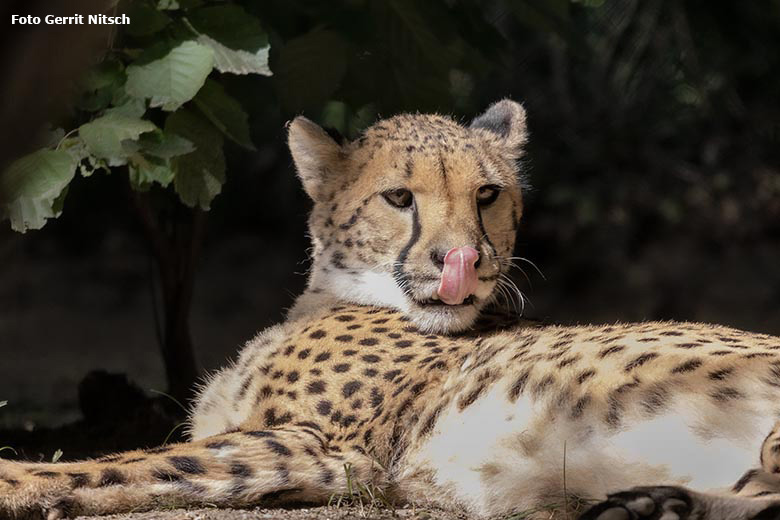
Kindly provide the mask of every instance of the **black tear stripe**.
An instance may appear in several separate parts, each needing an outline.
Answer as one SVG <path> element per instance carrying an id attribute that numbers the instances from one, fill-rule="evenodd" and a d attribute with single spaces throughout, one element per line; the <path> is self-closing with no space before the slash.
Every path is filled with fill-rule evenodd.
<path id="1" fill-rule="evenodd" d="M 481 210 L 478 204 L 477 206 L 478 222 L 481 236 L 476 245 L 479 247 L 479 243 L 483 237 L 489 247 L 491 251 L 492 256 L 498 256 L 495 247 L 491 241 L 487 232 L 484 226 Z"/>
<path id="2" fill-rule="evenodd" d="M 448 196 L 448 198 L 452 198 L 449 186 L 447 173 L 443 157 L 440 153 L 438 159 L 439 166 L 439 170 L 442 177 L 442 181 L 444 185 L 444 189 Z"/>
<path id="3" fill-rule="evenodd" d="M 410 239 L 401 251 L 396 261 L 393 271 L 393 276 L 399 288 L 403 287 L 404 283 L 408 278 L 408 274 L 404 272 L 403 267 L 410 251 L 412 247 L 416 244 L 420 237 L 421 231 L 421 227 L 419 219 L 418 208 L 415 200 L 412 205 L 412 233 Z M 403 288 L 401 292 L 405 292 Z"/>

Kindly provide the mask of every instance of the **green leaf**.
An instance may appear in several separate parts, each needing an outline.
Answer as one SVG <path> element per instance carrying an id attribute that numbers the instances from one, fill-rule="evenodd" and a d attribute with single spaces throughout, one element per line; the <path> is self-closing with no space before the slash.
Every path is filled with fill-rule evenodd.
<path id="1" fill-rule="evenodd" d="M 173 111 L 177 109 L 184 103 L 192 99 L 202 86 L 213 67 L 214 55 L 213 51 L 208 47 L 193 41 L 186 41 L 172 49 L 165 57 L 140 66 L 134 65 L 127 68 L 127 80 L 125 89 L 129 95 L 139 99 L 149 98 L 151 107 L 160 107 L 167 111 Z"/>
<path id="2" fill-rule="evenodd" d="M 248 116 L 239 103 L 225 92 L 220 84 L 212 80 L 207 80 L 194 99 L 194 103 L 213 124 L 229 138 L 241 146 L 251 150 L 255 149 L 250 137 L 248 121 Z"/>
<path id="3" fill-rule="evenodd" d="M 143 160 L 131 161 L 128 169 L 131 186 L 138 191 L 147 191 L 151 186 L 155 182 L 163 187 L 167 187 L 174 178 L 174 173 L 169 164 L 154 164 L 148 161 Z M 142 157 L 138 156 L 139 160 Z"/>
<path id="4" fill-rule="evenodd" d="M 54 453 L 51 460 L 52 463 L 57 463 L 63 455 L 63 451 L 61 449 L 57 449 Z"/>
<path id="5" fill-rule="evenodd" d="M 117 114 L 123 116 L 135 118 L 141 118 L 144 114 L 146 110 L 145 101 L 128 97 L 127 99 L 124 99 L 122 103 L 106 110 L 103 115 Z"/>
<path id="6" fill-rule="evenodd" d="M 148 2 L 135 0 L 129 4 L 127 14 L 130 19 L 131 23 L 126 29 L 127 33 L 133 36 L 146 36 L 154 34 L 166 27 L 171 21 L 167 15 L 156 8 Z"/>
<path id="7" fill-rule="evenodd" d="M 197 32 L 207 35 L 228 48 L 254 52 L 268 45 L 268 39 L 259 20 L 245 11 L 241 6 L 233 4 L 207 6 L 192 10 L 187 14 L 187 19 Z"/>
<path id="8" fill-rule="evenodd" d="M 117 90 L 121 90 L 121 87 L 125 80 L 125 75 L 121 63 L 114 60 L 109 59 L 90 69 L 79 83 L 82 91 L 79 97 L 76 101 L 76 105 L 79 109 L 91 112 L 96 112 L 105 108 L 110 104 Z"/>
<path id="9" fill-rule="evenodd" d="M 200 35 L 197 39 L 198 42 L 211 48 L 214 52 L 214 67 L 219 71 L 224 73 L 241 74 L 259 74 L 269 76 L 273 75 L 268 64 L 270 46 L 266 46 L 261 48 L 255 52 L 251 52 L 242 50 L 233 50 L 223 45 L 207 35 Z"/>
<path id="10" fill-rule="evenodd" d="M 43 227 L 47 219 L 58 217 L 62 207 L 55 207 L 57 200 L 75 175 L 75 163 L 70 154 L 64 151 L 48 150 L 40 150 L 14 161 L 0 176 L 0 219 L 9 219 L 14 230 L 24 232 L 29 229 L 39 229 Z"/>
<path id="11" fill-rule="evenodd" d="M 180 4 L 175 0 L 159 0 L 157 7 L 160 10 L 176 10 L 180 9 Z"/>
<path id="12" fill-rule="evenodd" d="M 145 134 L 139 138 L 138 143 L 139 147 L 143 152 L 146 155 L 163 159 L 167 159 L 193 152 L 195 148 L 192 142 L 180 136 L 168 131 L 163 131 Z"/>
<path id="13" fill-rule="evenodd" d="M 282 102 L 288 110 L 295 111 L 319 105 L 329 98 L 339 86 L 345 73 L 347 64 L 346 58 L 347 44 L 340 35 L 334 32 L 323 30 L 316 30 L 291 40 L 280 51 L 278 63 L 275 67 L 274 75 L 276 87 Z"/>
<path id="14" fill-rule="evenodd" d="M 97 157 L 107 160 L 109 165 L 113 166 L 125 164 L 127 156 L 122 146 L 122 140 L 136 140 L 143 133 L 152 131 L 156 128 L 151 122 L 135 117 L 125 115 L 117 112 L 112 112 L 83 125 L 79 129 L 79 134 L 91 153 Z"/>
<path id="15" fill-rule="evenodd" d="M 214 197 L 221 192 L 222 185 L 225 181 L 225 161 L 223 151 L 224 140 L 221 133 L 207 119 L 196 112 L 185 108 L 170 115 L 166 120 L 165 131 L 175 133 L 194 143 L 196 149 L 191 153 L 177 157 L 171 160 L 174 172 L 174 187 L 183 203 L 190 207 L 199 207 L 207 211 Z"/>

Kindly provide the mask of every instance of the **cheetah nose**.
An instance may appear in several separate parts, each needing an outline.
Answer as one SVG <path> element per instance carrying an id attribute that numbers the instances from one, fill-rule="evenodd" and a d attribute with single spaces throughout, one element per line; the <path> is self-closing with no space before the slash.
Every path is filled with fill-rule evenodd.
<path id="1" fill-rule="evenodd" d="M 445 254 L 439 288 L 437 293 L 441 301 L 449 305 L 459 305 L 476 290 L 478 281 L 475 266 L 479 259 L 479 252 L 471 247 L 465 246 L 451 249 Z"/>

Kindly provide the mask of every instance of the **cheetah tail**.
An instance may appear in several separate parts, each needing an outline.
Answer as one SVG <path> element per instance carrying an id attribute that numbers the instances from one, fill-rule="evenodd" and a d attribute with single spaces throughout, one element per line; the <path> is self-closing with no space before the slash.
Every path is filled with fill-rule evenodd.
<path id="1" fill-rule="evenodd" d="M 384 473 L 369 457 L 356 451 L 341 452 L 336 448 L 329 448 L 319 432 L 309 428 L 278 430 L 248 430 L 226 433 L 198 441 L 122 453 L 84 462 L 46 464 L 0 461 L 0 518 L 43 514 L 50 520 L 81 515 L 110 514 L 166 508 L 214 505 L 225 507 L 246 507 L 252 505 L 281 505 L 285 503 L 326 503 L 331 496 L 347 491 L 349 477 L 380 487 L 385 486 Z"/>

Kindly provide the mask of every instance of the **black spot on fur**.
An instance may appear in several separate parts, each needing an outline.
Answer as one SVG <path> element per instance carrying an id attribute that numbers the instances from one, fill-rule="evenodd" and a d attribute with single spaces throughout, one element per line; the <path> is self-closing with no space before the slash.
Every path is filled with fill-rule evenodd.
<path id="1" fill-rule="evenodd" d="M 458 403 L 458 407 L 461 411 L 475 402 L 484 390 L 486 386 L 480 386 L 473 390 L 468 394 L 464 396 L 460 399 Z"/>
<path id="2" fill-rule="evenodd" d="M 326 337 L 327 333 L 323 330 L 322 329 L 318 329 L 318 330 L 312 332 L 309 336 L 312 339 L 320 339 Z"/>
<path id="3" fill-rule="evenodd" d="M 656 384 L 643 392 L 640 400 L 640 404 L 644 410 L 648 415 L 652 415 L 656 414 L 666 406 L 669 396 L 669 389 L 661 384 Z"/>
<path id="4" fill-rule="evenodd" d="M 514 403 L 522 393 L 527 383 L 530 376 L 530 372 L 525 370 L 515 381 L 510 388 L 509 393 L 509 400 Z"/>
<path id="5" fill-rule="evenodd" d="M 273 432 L 262 430 L 251 430 L 249 431 L 244 431 L 243 434 L 251 437 L 258 438 L 273 438 L 277 435 Z"/>
<path id="6" fill-rule="evenodd" d="M 298 358 L 303 360 L 304 359 L 305 359 L 310 355 L 311 351 L 310 349 L 303 349 L 305 350 L 301 350 L 298 354 Z"/>
<path id="7" fill-rule="evenodd" d="M 327 387 L 327 383 L 322 380 L 316 380 L 309 383 L 306 388 L 307 393 L 312 394 L 320 394 L 324 393 Z"/>
<path id="8" fill-rule="evenodd" d="M 671 373 L 676 374 L 685 373 L 693 371 L 699 368 L 703 364 L 702 360 L 698 359 L 691 359 L 679 365 L 672 369 Z"/>
<path id="9" fill-rule="evenodd" d="M 347 363 L 342 363 L 333 366 L 333 371 L 337 373 L 343 373 L 349 371 L 351 367 L 351 365 Z"/>
<path id="10" fill-rule="evenodd" d="M 342 391 L 342 395 L 346 398 L 348 398 L 355 394 L 362 386 L 362 383 L 358 381 L 350 381 L 343 386 Z"/>
<path id="11" fill-rule="evenodd" d="M 315 363 L 316 362 L 322 362 L 326 361 L 331 358 L 331 353 L 329 352 L 323 352 L 319 354 L 314 358 Z"/>
<path id="12" fill-rule="evenodd" d="M 360 345 L 365 346 L 373 346 L 377 345 L 380 341 L 376 338 L 370 337 L 362 339 L 359 342 Z"/>
<path id="13" fill-rule="evenodd" d="M 269 398 L 273 395 L 273 390 L 270 385 L 264 385 L 257 393 L 255 401 L 257 403 Z"/>
<path id="14" fill-rule="evenodd" d="M 70 478 L 71 482 L 71 487 L 76 488 L 87 487 L 90 483 L 90 479 L 88 473 L 65 473 Z"/>
<path id="15" fill-rule="evenodd" d="M 612 354 L 618 353 L 619 352 L 625 349 L 625 347 L 623 346 L 615 345 L 617 346 L 612 346 L 605 349 L 599 352 L 598 357 L 603 359 L 604 358 Z"/>
<path id="16" fill-rule="evenodd" d="M 337 341 L 342 342 L 349 342 L 353 341 L 354 337 L 350 335 L 340 335 L 333 338 Z"/>
<path id="17" fill-rule="evenodd" d="M 415 396 L 419 395 L 424 389 L 427 383 L 423 382 L 419 382 L 415 384 L 410 388 L 410 390 L 411 394 Z"/>
<path id="18" fill-rule="evenodd" d="M 293 488 L 289 489 L 282 489 L 264 494 L 259 497 L 258 502 L 263 504 L 267 502 L 270 503 L 275 503 L 283 500 L 287 500 L 289 495 L 290 495 L 302 492 L 303 490 L 299 488 Z"/>
<path id="19" fill-rule="evenodd" d="M 342 322 L 347 322 L 354 321 L 355 317 L 352 315 L 340 315 L 335 317 L 336 320 Z"/>
<path id="20" fill-rule="evenodd" d="M 182 476 L 175 472 L 158 468 L 152 471 L 152 477 L 157 480 L 165 482 L 174 482 L 182 480 Z"/>
<path id="21" fill-rule="evenodd" d="M 578 375 L 577 380 L 579 384 L 583 383 L 587 380 L 591 378 L 596 374 L 595 370 L 590 369 L 585 371 Z"/>
<path id="22" fill-rule="evenodd" d="M 714 400 L 721 402 L 725 402 L 733 400 L 740 399 L 744 397 L 742 393 L 735 389 L 730 387 L 723 387 L 725 388 L 720 388 L 712 392 L 710 395 Z"/>
<path id="23" fill-rule="evenodd" d="M 319 478 L 319 482 L 324 485 L 328 485 L 333 483 L 335 477 L 333 471 L 327 468 L 323 468 L 320 474 Z"/>
<path id="24" fill-rule="evenodd" d="M 627 363 L 623 371 L 628 372 L 632 370 L 645 364 L 653 359 L 658 358 L 659 354 L 655 352 L 649 352 L 640 355 L 628 363 Z"/>
<path id="25" fill-rule="evenodd" d="M 289 411 L 281 415 L 276 415 L 276 409 L 272 407 L 268 409 L 264 412 L 265 427 L 271 428 L 285 424 L 286 424 L 292 421 L 292 415 Z"/>
<path id="26" fill-rule="evenodd" d="M 578 399 L 572 407 L 570 415 L 572 419 L 577 419 L 582 416 L 585 410 L 592 399 L 590 395 L 586 394 Z"/>
<path id="27" fill-rule="evenodd" d="M 248 478 L 252 477 L 253 473 L 252 468 L 248 465 L 244 463 L 236 461 L 233 461 L 230 465 L 229 472 L 232 476 L 242 478 Z"/>
<path id="28" fill-rule="evenodd" d="M 205 474 L 206 470 L 201 461 L 197 457 L 189 456 L 171 456 L 166 459 L 174 468 L 183 473 L 190 474 Z"/>
<path id="29" fill-rule="evenodd" d="M 292 456 L 291 450 L 282 444 L 276 441 L 272 440 L 265 441 L 268 448 L 274 453 L 278 455 L 287 457 Z"/>
<path id="30" fill-rule="evenodd" d="M 396 370 L 391 370 L 386 372 L 383 376 L 383 379 L 389 382 L 396 378 L 401 372 L 401 370 L 395 369 Z"/>
<path id="31" fill-rule="evenodd" d="M 331 402 L 327 400 L 321 400 L 317 405 L 317 412 L 321 415 L 325 416 L 330 415 L 331 410 L 332 406 Z"/>
<path id="32" fill-rule="evenodd" d="M 113 468 L 107 468 L 101 472 L 100 479 L 97 485 L 99 487 L 104 487 L 114 485 L 120 485 L 125 483 L 126 479 L 124 475 L 119 471 Z"/>
<path id="33" fill-rule="evenodd" d="M 722 369 L 716 370 L 708 373 L 708 378 L 712 380 L 722 381 L 728 377 L 733 371 L 733 367 L 727 367 Z"/>
<path id="34" fill-rule="evenodd" d="M 380 361 L 381 359 L 379 356 L 372 354 L 368 355 L 364 355 L 361 359 L 365 362 L 370 363 L 375 363 Z"/>
<path id="35" fill-rule="evenodd" d="M 363 374 L 368 377 L 373 377 L 377 375 L 378 371 L 376 369 L 370 368 L 368 368 L 363 371 Z"/>
<path id="36" fill-rule="evenodd" d="M 59 472 L 47 471 L 39 471 L 32 474 L 36 476 L 44 478 L 49 478 L 49 479 L 58 477 L 60 474 Z"/>
<path id="37" fill-rule="evenodd" d="M 384 394 L 377 388 L 379 387 L 373 387 L 371 391 L 370 398 L 370 403 L 372 408 L 376 408 L 380 406 L 383 402 L 384 398 Z"/>
<path id="38" fill-rule="evenodd" d="M 401 340 L 396 342 L 395 343 L 395 347 L 400 348 L 406 348 L 412 346 L 413 342 L 414 341 L 406 340 Z"/>

